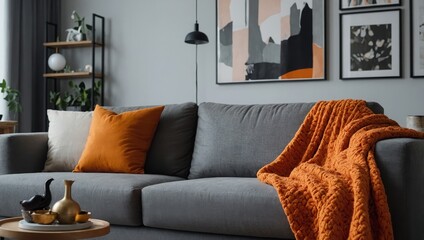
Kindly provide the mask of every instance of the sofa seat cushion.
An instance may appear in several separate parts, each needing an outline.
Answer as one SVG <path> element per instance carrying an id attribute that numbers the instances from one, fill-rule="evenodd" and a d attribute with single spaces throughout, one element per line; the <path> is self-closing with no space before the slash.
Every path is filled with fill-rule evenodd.
<path id="1" fill-rule="evenodd" d="M 146 187 L 142 191 L 143 222 L 145 226 L 187 231 L 249 236 L 283 238 L 294 238 L 276 192 L 273 187 L 260 182 L 255 178 L 231 178 L 222 177 L 218 178 L 207 178 L 165 183 Z"/>
<path id="2" fill-rule="evenodd" d="M 63 180 L 68 179 L 76 180 L 72 186 L 72 198 L 80 204 L 81 209 L 91 211 L 93 217 L 109 221 L 111 224 L 133 226 L 138 226 L 142 224 L 141 189 L 152 184 L 181 180 L 181 178 L 161 175 L 137 174 L 90 173 L 70 173 L 66 172 L 58 173 L 42 172 L 44 173 L 32 173 L 18 174 L 0 175 L 0 207 L 0 216 L 4 216 L 8 217 L 20 215 L 21 208 L 19 201 L 29 198 L 36 194 L 44 194 L 44 182 L 50 178 L 55 178 L 50 187 L 52 194 L 52 201 L 50 207 L 64 196 L 64 184 Z"/>

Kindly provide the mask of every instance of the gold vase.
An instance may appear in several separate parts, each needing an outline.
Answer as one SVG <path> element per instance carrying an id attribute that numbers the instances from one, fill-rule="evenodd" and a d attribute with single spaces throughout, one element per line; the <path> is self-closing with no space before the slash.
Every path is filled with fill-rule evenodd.
<path id="1" fill-rule="evenodd" d="M 72 180 L 64 180 L 65 190 L 64 197 L 53 205 L 52 210 L 54 212 L 58 213 L 58 215 L 57 220 L 58 220 L 60 224 L 71 224 L 75 223 L 75 219 L 76 215 L 80 212 L 80 207 L 78 203 L 72 199 L 71 193 L 71 189 L 72 185 L 75 182 Z"/>

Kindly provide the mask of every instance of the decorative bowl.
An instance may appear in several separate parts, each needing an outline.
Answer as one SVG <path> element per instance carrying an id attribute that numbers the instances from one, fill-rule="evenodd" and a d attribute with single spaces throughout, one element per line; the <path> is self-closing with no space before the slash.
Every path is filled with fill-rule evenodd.
<path id="1" fill-rule="evenodd" d="M 32 211 L 31 218 L 32 216 L 32 221 L 39 224 L 46 224 L 44 225 L 52 224 L 56 219 L 58 214 L 49 210 L 37 210 L 33 212 Z"/>
<path id="2" fill-rule="evenodd" d="M 76 215 L 75 220 L 76 222 L 80 223 L 84 223 L 88 221 L 91 216 L 91 212 L 85 211 L 81 211 Z"/>
<path id="3" fill-rule="evenodd" d="M 31 214 L 32 212 L 33 211 L 21 210 L 21 213 L 24 220 L 29 223 L 33 223 Z"/>

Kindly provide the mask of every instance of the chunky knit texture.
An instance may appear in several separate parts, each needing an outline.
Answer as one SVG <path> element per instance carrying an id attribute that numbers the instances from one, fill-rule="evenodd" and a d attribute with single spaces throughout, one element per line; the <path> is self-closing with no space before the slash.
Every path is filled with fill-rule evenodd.
<path id="1" fill-rule="evenodd" d="M 356 100 L 341 100 L 338 101 L 319 102 L 312 108 L 294 137 L 284 150 L 275 160 L 258 171 L 258 179 L 273 186 L 276 190 L 291 227 L 296 239 L 393 239 L 393 233 L 390 214 L 383 184 L 380 173 L 375 161 L 374 150 L 376 142 L 382 139 L 401 137 L 424 138 L 424 133 L 402 128 L 394 121 L 382 114 L 374 114 L 366 105 L 366 101 Z"/>

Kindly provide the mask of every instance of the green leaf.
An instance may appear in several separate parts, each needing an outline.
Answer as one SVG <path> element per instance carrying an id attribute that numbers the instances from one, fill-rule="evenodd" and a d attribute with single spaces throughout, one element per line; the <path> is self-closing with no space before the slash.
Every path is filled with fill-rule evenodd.
<path id="1" fill-rule="evenodd" d="M 1 92 L 4 93 L 7 85 L 5 80 L 4 78 L 0 84 Z"/>
<path id="2" fill-rule="evenodd" d="M 64 102 L 69 103 L 72 101 L 72 97 L 71 96 L 67 96 L 64 98 Z"/>
<path id="3" fill-rule="evenodd" d="M 68 82 L 69 87 L 74 88 L 75 85 L 73 81 L 69 81 L 69 84 Z"/>
<path id="4" fill-rule="evenodd" d="M 82 81 L 79 85 L 80 91 L 86 90 L 85 89 L 85 83 L 83 82 Z"/>

